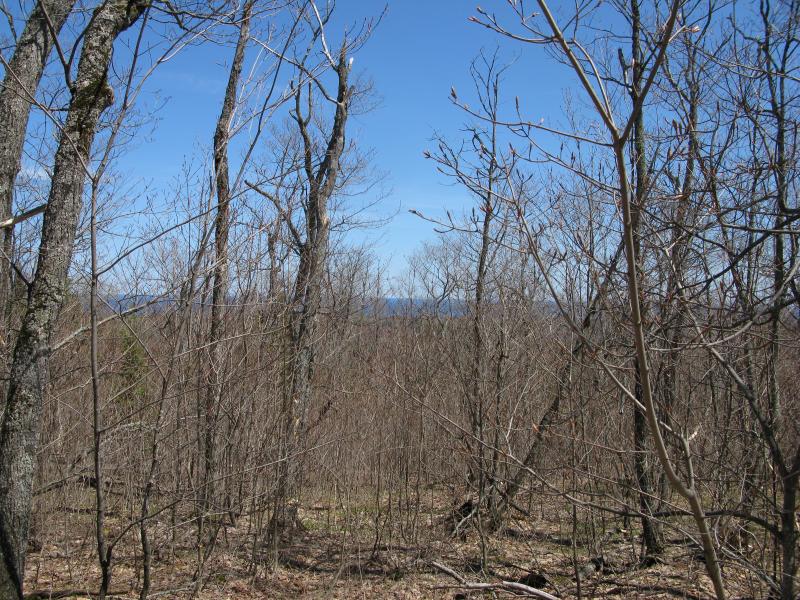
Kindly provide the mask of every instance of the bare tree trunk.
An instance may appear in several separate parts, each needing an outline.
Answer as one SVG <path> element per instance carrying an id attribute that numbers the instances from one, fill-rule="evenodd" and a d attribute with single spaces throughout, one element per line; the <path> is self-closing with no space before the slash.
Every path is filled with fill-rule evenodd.
<path id="1" fill-rule="evenodd" d="M 97 8 L 86 32 L 69 110 L 55 158 L 53 179 L 43 222 L 38 262 L 29 297 L 28 306 L 14 350 L 6 406 L 0 431 L 0 534 L 2 558 L 0 565 L 0 597 L 21 598 L 36 455 L 44 389 L 48 374 L 47 359 L 51 334 L 68 288 L 67 276 L 72 255 L 90 150 L 100 116 L 113 102 L 113 92 L 108 83 L 107 76 L 116 37 L 136 21 L 147 5 L 147 0 L 115 1 L 103 4 Z"/>
<path id="2" fill-rule="evenodd" d="M 628 173 L 626 147 L 644 100 L 657 72 L 662 68 L 670 38 L 681 8 L 681 0 L 675 0 L 671 4 L 668 17 L 662 29 L 650 67 L 650 72 L 622 131 L 615 123 L 608 106 L 598 93 L 561 30 L 545 0 L 536 0 L 555 40 L 577 76 L 610 134 L 619 184 L 619 203 L 622 214 L 622 235 L 626 259 L 627 294 L 630 305 L 630 317 L 636 362 L 640 373 L 641 391 L 641 402 L 658 459 L 673 489 L 683 497 L 688 504 L 698 530 L 703 548 L 707 573 L 713 584 L 717 600 L 724 600 L 726 593 L 714 542 L 708 527 L 700 495 L 691 468 L 687 477 L 688 481 L 684 482 L 673 467 L 663 436 L 656 412 L 649 362 L 650 352 L 647 345 L 640 293 L 640 275 L 636 250 L 637 245 L 634 224 L 636 199 L 631 197 L 632 191 Z M 687 439 L 682 439 L 685 463 L 692 464 Z"/>
<path id="3" fill-rule="evenodd" d="M 210 359 L 210 379 L 206 394 L 204 410 L 205 425 L 203 443 L 204 472 L 200 490 L 200 512 L 198 520 L 198 535 L 201 565 L 207 559 L 213 545 L 214 527 L 208 532 L 204 531 L 207 513 L 214 502 L 215 452 L 217 420 L 223 397 L 225 373 L 225 346 L 220 342 L 224 336 L 226 305 L 229 286 L 228 275 L 229 262 L 228 253 L 228 242 L 230 222 L 229 208 L 230 200 L 228 144 L 231 136 L 231 128 L 236 106 L 237 95 L 249 34 L 253 2 L 250 0 L 243 6 L 238 37 L 222 107 L 214 135 L 214 157 L 217 203 L 215 222 L 215 260 L 213 272 L 212 300 L 209 349 Z"/>
<path id="4" fill-rule="evenodd" d="M 492 496 L 487 496 L 487 489 L 494 484 L 494 475 L 487 464 L 486 415 L 486 391 L 483 382 L 486 376 L 486 342 L 484 338 L 486 303 L 486 283 L 490 262 L 490 251 L 492 243 L 492 227 L 496 206 L 495 189 L 498 166 L 497 161 L 497 109 L 499 93 L 499 76 L 493 74 L 490 66 L 486 79 L 484 91 L 491 123 L 488 132 L 488 162 L 485 166 L 485 182 L 479 182 L 484 186 L 481 207 L 483 218 L 480 235 L 480 246 L 475 280 L 474 309 L 472 339 L 471 387 L 468 410 L 471 419 L 472 439 L 468 443 L 472 448 L 468 478 L 472 485 L 477 485 L 477 508 L 475 512 L 482 546 L 485 551 L 485 537 L 483 532 L 481 509 L 485 502 L 492 513 L 494 508 Z M 498 395 L 501 382 L 497 381 Z M 502 361 L 498 367 L 502 373 Z M 484 559 L 482 568 L 486 567 Z"/>
<path id="5" fill-rule="evenodd" d="M 485 405 L 482 382 L 485 372 L 485 344 L 483 335 L 485 291 L 488 255 L 491 242 L 491 225 L 493 214 L 493 185 L 494 147 L 491 154 L 486 197 L 483 203 L 484 216 L 481 233 L 481 241 L 475 283 L 475 304 L 473 322 L 471 385 L 468 411 L 470 416 L 473 439 L 467 445 L 473 447 L 468 476 L 471 483 L 482 482 L 478 493 L 482 498 L 485 479 L 483 459 L 484 451 L 483 436 Z"/>
<path id="6" fill-rule="evenodd" d="M 484 330 L 485 324 L 485 296 L 490 247 L 492 242 L 491 230 L 492 226 L 496 161 L 496 114 L 492 114 L 489 164 L 487 168 L 485 197 L 482 204 L 483 220 L 475 284 L 475 303 L 473 324 L 471 379 L 472 377 L 468 411 L 471 419 L 472 437 L 468 444 L 472 449 L 468 479 L 472 485 L 477 487 L 477 495 L 475 515 L 481 550 L 481 571 L 487 568 L 486 540 L 482 516 L 482 506 L 486 503 L 491 512 L 493 505 L 492 498 L 487 493 L 493 477 L 486 459 L 486 402 L 484 380 L 486 371 Z M 495 80 L 493 106 L 496 106 L 498 86 Z M 459 534 L 457 525 L 455 534 Z"/>
<path id="7" fill-rule="evenodd" d="M 651 516 L 655 510 L 655 488 L 653 480 L 653 466 L 650 459 L 650 448 L 647 422 L 642 403 L 641 369 L 639 359 L 634 358 L 634 393 L 639 403 L 634 406 L 633 415 L 634 452 L 633 457 L 635 475 L 639 491 L 639 504 L 641 513 L 642 537 L 645 553 L 644 560 L 662 553 L 661 534 L 658 524 Z M 632 134 L 632 162 L 636 186 L 633 190 L 631 224 L 635 248 L 634 252 L 637 261 L 636 268 L 641 274 L 641 239 L 640 228 L 647 183 L 647 166 L 645 139 L 644 112 L 643 106 L 635 116 Z M 632 57 L 631 61 L 632 81 L 630 89 L 631 103 L 636 107 L 642 93 L 642 84 L 644 76 L 644 61 L 641 45 L 639 0 L 631 0 L 631 23 Z"/>
<path id="8" fill-rule="evenodd" d="M 781 508 L 781 544 L 782 550 L 781 591 L 781 600 L 787 600 L 795 598 L 795 582 L 797 570 L 797 551 L 798 537 L 796 512 L 798 499 L 797 491 L 800 474 L 800 450 L 795 459 L 793 473 L 789 476 L 784 478 L 783 485 L 783 504 Z"/>
<path id="9" fill-rule="evenodd" d="M 48 57 L 54 44 L 54 35 L 58 35 L 76 0 L 44 0 L 37 3 L 29 16 L 11 59 L 6 66 L 4 79 L 0 93 L 0 174 L 0 221 L 5 221 L 12 216 L 14 183 L 21 166 L 21 158 L 31 106 Z M 11 264 L 13 249 L 13 226 L 8 226 L 0 232 L 2 251 L 0 258 L 0 349 L 0 357 L 5 359 L 8 342 L 6 321 L 10 311 L 12 272 Z"/>
<path id="10" fill-rule="evenodd" d="M 289 329 L 291 358 L 289 368 L 290 385 L 284 408 L 284 459 L 281 464 L 272 533 L 274 537 L 294 526 L 294 516 L 288 512 L 290 498 L 297 492 L 302 452 L 312 389 L 317 314 L 320 306 L 322 284 L 327 257 L 330 226 L 328 203 L 334 192 L 340 169 L 340 161 L 345 145 L 345 131 L 352 92 L 348 82 L 350 69 L 346 55 L 346 46 L 344 43 L 334 68 L 338 81 L 335 115 L 324 156 L 319 166 L 314 169 L 313 144 L 308 128 L 312 115 L 303 116 L 301 105 L 302 88 L 298 88 L 295 98 L 295 111 L 293 116 L 298 126 L 302 140 L 303 161 L 308 197 L 305 212 L 306 237 L 300 248 L 300 262 L 293 295 Z"/>
<path id="11" fill-rule="evenodd" d="M 97 178 L 93 182 L 91 198 L 90 237 L 91 270 L 90 297 L 90 364 L 92 395 L 94 471 L 95 485 L 95 518 L 97 553 L 101 572 L 101 581 L 98 596 L 99 600 L 105 600 L 110 586 L 113 546 L 107 543 L 105 528 L 106 504 L 105 492 L 103 480 L 104 458 L 102 446 L 103 438 L 103 427 L 100 392 L 100 375 L 98 359 L 98 330 L 97 305 L 99 286 L 97 245 Z"/>

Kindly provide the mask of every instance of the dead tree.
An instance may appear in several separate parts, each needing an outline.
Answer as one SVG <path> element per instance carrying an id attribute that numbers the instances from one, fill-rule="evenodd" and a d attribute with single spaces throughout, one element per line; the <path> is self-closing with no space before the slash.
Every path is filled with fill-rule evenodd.
<path id="1" fill-rule="evenodd" d="M 470 357 L 465 369 L 463 381 L 464 410 L 469 422 L 469 432 L 465 435 L 464 444 L 468 451 L 467 479 L 473 491 L 477 490 L 478 503 L 469 498 L 457 511 L 457 530 L 475 517 L 480 518 L 480 511 L 484 506 L 495 507 L 495 494 L 497 482 L 497 452 L 489 451 L 496 441 L 489 439 L 491 430 L 490 415 L 492 408 L 487 398 L 494 398 L 495 421 L 499 418 L 505 351 L 502 335 L 498 351 L 491 348 L 488 317 L 492 291 L 489 280 L 505 225 L 502 218 L 503 200 L 509 190 L 503 175 L 513 170 L 513 156 L 502 155 L 498 147 L 498 108 L 502 75 L 506 68 L 497 67 L 497 56 L 482 54 L 469 66 L 478 100 L 480 116 L 475 119 L 479 123 L 466 125 L 466 131 L 471 141 L 454 148 L 442 137 L 437 140 L 438 149 L 434 152 L 426 152 L 425 156 L 435 162 L 439 171 L 455 180 L 475 197 L 478 210 L 474 210 L 470 220 L 462 225 L 451 225 L 458 231 L 464 231 L 477 237 L 475 252 L 476 268 L 469 284 L 474 290 L 471 300 L 474 304 L 471 320 Z M 469 114 L 469 109 L 462 107 L 453 89 L 450 100 Z M 490 387 L 490 367 L 493 372 L 494 385 Z M 499 428 L 495 426 L 495 438 Z"/>

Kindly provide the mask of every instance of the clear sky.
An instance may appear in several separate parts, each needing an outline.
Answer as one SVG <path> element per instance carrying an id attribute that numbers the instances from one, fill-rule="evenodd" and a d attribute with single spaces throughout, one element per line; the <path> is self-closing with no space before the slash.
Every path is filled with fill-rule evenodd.
<path id="1" fill-rule="evenodd" d="M 337 0 L 337 27 L 379 15 L 386 6 L 386 13 L 366 45 L 355 56 L 354 68 L 357 74 L 373 81 L 377 107 L 366 113 L 352 116 L 348 136 L 374 152 L 374 169 L 385 174 L 383 192 L 373 192 L 380 200 L 372 214 L 393 219 L 380 228 L 351 234 L 353 242 L 367 241 L 381 260 L 388 263 L 390 276 L 402 273 L 407 258 L 423 241 L 434 238 L 433 225 L 407 212 L 412 208 L 434 218 L 443 217 L 447 209 L 455 214 L 472 205 L 473 199 L 437 171 L 433 162 L 422 157 L 437 132 L 458 143 L 466 116 L 449 101 L 450 87 L 458 89 L 460 99 L 470 102 L 474 97 L 469 71 L 470 61 L 483 49 L 489 52 L 499 49 L 499 63 L 514 63 L 505 78 L 502 102 L 512 113 L 515 95 L 522 99 L 525 112 L 532 120 L 560 118 L 563 91 L 575 84 L 568 71 L 545 56 L 540 48 L 506 40 L 467 19 L 476 13 L 477 0 Z M 221 105 L 234 45 L 207 42 L 186 48 L 156 70 L 145 86 L 136 106 L 145 116 L 152 112 L 155 119 L 141 127 L 119 155 L 115 168 L 134 189 L 140 181 L 154 193 L 165 192 L 180 175 L 184 162 L 208 157 L 214 129 Z M 85 23 L 86 14 L 75 16 L 61 36 L 66 44 Z M 54 86 L 63 86 L 63 73 L 54 55 L 48 70 Z M 510 18 L 505 2 L 486 0 L 485 5 Z M 136 39 L 137 28 L 130 29 L 121 43 L 130 45 Z M 48 120 L 40 114 L 33 113 L 32 127 Z M 32 1 L 24 0 L 17 10 L 27 12 Z M 126 53 L 118 42 L 117 56 L 124 62 Z M 259 50 L 250 46 L 249 61 Z"/>
<path id="2" fill-rule="evenodd" d="M 515 63 L 507 75 L 505 103 L 512 109 L 515 95 L 524 96 L 536 117 L 559 114 L 563 89 L 571 84 L 566 71 L 540 55 L 535 47 L 506 43 L 497 35 L 467 20 L 475 11 L 476 2 L 469 0 L 390 0 L 385 16 L 369 41 L 355 57 L 354 69 L 372 80 L 378 101 L 376 109 L 352 118 L 350 136 L 357 136 L 362 146 L 374 149 L 374 168 L 386 174 L 384 189 L 389 192 L 375 209 L 382 216 L 395 215 L 387 225 L 375 230 L 353 234 L 355 240 L 368 239 L 377 256 L 388 262 L 390 275 L 402 272 L 406 257 L 434 234 L 432 225 L 407 212 L 412 208 L 435 217 L 449 210 L 457 213 L 472 200 L 437 171 L 434 164 L 422 156 L 436 131 L 458 140 L 465 116 L 449 102 L 449 91 L 452 85 L 465 100 L 473 96 L 468 64 L 482 48 L 491 51 L 500 46 L 501 62 Z M 187 49 L 158 69 L 145 90 L 145 104 L 154 104 L 147 96 L 157 91 L 167 101 L 157 114 L 159 120 L 147 142 L 138 142 L 122 156 L 124 170 L 147 175 L 156 187 L 177 176 L 183 158 L 208 148 L 222 100 L 232 46 L 206 44 Z M 337 11 L 342 22 L 355 21 L 380 13 L 385 3 L 360 0 L 338 0 Z"/>

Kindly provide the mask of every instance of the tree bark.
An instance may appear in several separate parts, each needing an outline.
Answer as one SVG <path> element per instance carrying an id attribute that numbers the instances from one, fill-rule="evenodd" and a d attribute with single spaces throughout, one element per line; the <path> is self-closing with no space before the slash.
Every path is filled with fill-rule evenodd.
<path id="1" fill-rule="evenodd" d="M 75 0 L 41 0 L 32 10 L 16 46 L 14 53 L 7 66 L 0 94 L 0 131 L 4 132 L 0 138 L 0 222 L 12 217 L 14 183 L 21 167 L 21 158 L 28 121 L 35 93 L 43 73 L 45 64 L 54 44 L 53 35 L 57 35 L 74 5 Z M 2 229 L 0 236 L 2 251 L 0 258 L 0 346 L 3 350 L 0 356 L 5 357 L 9 341 L 7 337 L 7 318 L 10 312 L 12 273 L 11 262 L 13 250 L 13 225 Z"/>
<path id="2" fill-rule="evenodd" d="M 213 533 L 205 535 L 204 528 L 207 513 L 214 500 L 215 452 L 217 420 L 220 405 L 223 399 L 225 348 L 220 342 L 224 336 L 226 304 L 229 286 L 229 270 L 228 243 L 230 220 L 230 197 L 228 144 L 231 136 L 231 128 L 236 106 L 237 95 L 249 34 L 253 2 L 249 0 L 243 7 L 239 29 L 239 33 L 221 111 L 214 134 L 214 156 L 217 209 L 215 219 L 215 260 L 213 274 L 209 353 L 210 379 L 206 395 L 204 410 L 205 423 L 203 445 L 204 466 L 198 529 L 198 535 L 203 548 L 210 548 L 214 545 L 209 538 Z"/>
<path id="3" fill-rule="evenodd" d="M 797 519 L 797 496 L 798 480 L 800 476 L 800 460 L 795 460 L 793 473 L 783 480 L 783 501 L 781 509 L 781 555 L 782 560 L 781 579 L 781 600 L 787 600 L 795 598 L 795 582 L 797 570 L 797 546 L 798 542 Z M 800 459 L 800 450 L 797 457 Z"/>
<path id="4" fill-rule="evenodd" d="M 48 202 L 44 215 L 37 267 L 31 286 L 28 304 L 13 354 L 6 407 L 0 428 L 0 593 L 3 598 L 22 598 L 22 587 L 32 496 L 32 490 L 44 389 L 48 373 L 48 347 L 55 323 L 69 287 L 68 277 L 91 147 L 100 116 L 113 102 L 113 92 L 108 83 L 107 73 L 112 57 L 114 39 L 137 20 L 147 5 L 147 0 L 112 0 L 97 8 L 87 29 L 67 117 L 58 146 Z"/>
<path id="5" fill-rule="evenodd" d="M 634 393 L 639 403 L 633 408 L 633 419 L 634 451 L 633 455 L 634 471 L 638 488 L 645 559 L 662 553 L 661 533 L 659 525 L 651 516 L 655 510 L 655 490 L 653 472 L 654 465 L 651 464 L 648 428 L 645 412 L 641 407 L 642 395 L 641 369 L 639 359 L 634 358 Z M 646 196 L 647 176 L 647 165 L 645 139 L 644 110 L 642 106 L 634 119 L 632 147 L 632 162 L 635 182 L 631 207 L 632 211 L 631 223 L 636 261 L 636 268 L 641 274 L 641 245 L 640 218 Z M 631 0 L 631 24 L 632 58 L 631 62 L 632 80 L 630 91 L 632 105 L 636 107 L 642 93 L 642 85 L 644 77 L 644 57 L 641 49 L 639 0 Z"/>
<path id="6" fill-rule="evenodd" d="M 301 89 L 297 89 L 294 117 L 298 126 L 302 140 L 304 170 L 308 188 L 308 198 L 305 210 L 306 237 L 299 250 L 300 260 L 293 294 L 289 328 L 291 358 L 289 368 L 289 390 L 284 407 L 284 459 L 281 464 L 272 533 L 275 537 L 292 525 L 287 510 L 291 498 L 297 491 L 306 424 L 311 400 L 317 314 L 320 306 L 322 284 L 327 257 L 330 226 L 328 203 L 333 194 L 340 171 L 340 160 L 345 147 L 345 131 L 352 92 L 348 79 L 350 69 L 343 44 L 335 69 L 338 81 L 335 114 L 324 157 L 316 170 L 313 164 L 313 143 L 307 128 L 313 115 L 303 116 L 301 110 Z"/>

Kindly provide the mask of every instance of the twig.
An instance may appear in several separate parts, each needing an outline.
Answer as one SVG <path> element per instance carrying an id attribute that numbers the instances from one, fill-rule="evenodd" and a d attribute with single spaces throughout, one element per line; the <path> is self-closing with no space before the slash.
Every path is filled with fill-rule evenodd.
<path id="1" fill-rule="evenodd" d="M 441 563 L 431 560 L 430 565 L 455 579 L 463 589 L 488 591 L 497 590 L 503 590 L 516 593 L 522 593 L 528 596 L 549 600 L 559 600 L 554 596 L 541 590 L 516 582 L 506 581 L 502 581 L 495 583 L 469 582 L 452 569 Z"/>

